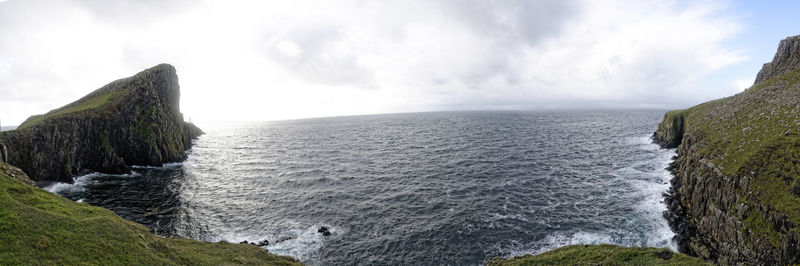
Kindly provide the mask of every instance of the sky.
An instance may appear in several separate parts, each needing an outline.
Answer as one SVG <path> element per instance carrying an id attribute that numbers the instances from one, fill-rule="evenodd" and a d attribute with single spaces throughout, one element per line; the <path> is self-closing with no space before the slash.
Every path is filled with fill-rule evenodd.
<path id="1" fill-rule="evenodd" d="M 671 109 L 688 107 L 712 99 L 729 96 L 750 86 L 762 64 L 770 61 L 781 38 L 800 34 L 800 17 L 791 13 L 800 10 L 799 1 L 546 0 L 542 1 L 447 0 L 427 1 L 324 1 L 154 0 L 128 1 L 82 0 L 0 0 L 0 120 L 4 126 L 19 124 L 30 115 L 39 114 L 64 105 L 116 79 L 123 78 L 163 62 L 176 66 L 181 86 L 181 107 L 186 118 L 198 121 L 255 121 L 365 114 L 459 110 L 529 110 L 631 108 Z"/>

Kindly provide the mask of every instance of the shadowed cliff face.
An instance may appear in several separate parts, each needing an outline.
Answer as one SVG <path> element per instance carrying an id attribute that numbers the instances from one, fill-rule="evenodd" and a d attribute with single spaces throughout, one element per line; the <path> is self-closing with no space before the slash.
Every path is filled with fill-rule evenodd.
<path id="1" fill-rule="evenodd" d="M 654 135 L 654 140 L 666 147 L 678 147 L 678 155 L 671 166 L 674 176 L 671 188 L 665 200 L 669 210 L 665 215 L 673 229 L 681 251 L 724 264 L 784 265 L 800 263 L 800 159 L 800 66 L 800 35 L 782 40 L 773 62 L 764 65 L 758 76 L 756 84 L 739 94 L 701 104 L 687 109 L 668 112 Z"/>
<path id="2" fill-rule="evenodd" d="M 128 173 L 128 165 L 140 165 L 159 166 L 163 163 L 183 160 L 186 156 L 185 151 L 191 147 L 191 140 L 202 134 L 201 130 L 192 124 L 185 122 L 179 108 L 180 90 L 175 68 L 165 63 L 141 72 L 131 77 L 115 81 L 70 104 L 42 115 L 32 116 L 15 130 L 0 133 L 0 142 L 6 149 L 5 161 L 22 169 L 35 181 L 52 181 L 71 182 L 73 176 L 94 171 L 106 173 Z"/>

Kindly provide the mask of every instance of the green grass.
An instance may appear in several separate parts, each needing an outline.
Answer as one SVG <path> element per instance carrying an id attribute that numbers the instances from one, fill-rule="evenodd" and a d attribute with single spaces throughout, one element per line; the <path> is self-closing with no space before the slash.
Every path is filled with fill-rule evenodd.
<path id="1" fill-rule="evenodd" d="M 508 259 L 496 258 L 489 261 L 487 265 L 493 266 L 514 265 L 711 265 L 711 264 L 697 258 L 677 253 L 673 253 L 667 249 L 662 249 L 646 247 L 623 247 L 612 245 L 574 245 L 559 248 L 537 255 L 527 255 Z M 673 256 L 667 260 L 656 256 L 656 253 L 667 251 Z"/>
<path id="2" fill-rule="evenodd" d="M 177 265 L 231 265 L 236 264 L 259 265 L 298 265 L 291 258 L 275 256 L 256 246 L 243 244 L 219 243 L 209 243 L 186 239 L 163 238 L 154 235 L 144 226 L 123 219 L 107 209 L 96 207 L 83 203 L 77 203 L 62 197 L 22 183 L 9 177 L 5 172 L 0 172 L 0 244 L 0 265 Z"/>
<path id="3" fill-rule="evenodd" d="M 21 124 L 17 129 L 25 129 L 37 124 L 46 119 L 57 117 L 69 114 L 74 114 L 98 109 L 118 100 L 119 99 L 128 94 L 129 90 L 118 90 L 98 95 L 87 99 L 83 99 L 47 113 L 43 115 L 39 115 L 33 116 Z"/>
<path id="4" fill-rule="evenodd" d="M 712 162 L 722 170 L 724 174 L 731 176 L 737 174 L 742 167 L 756 154 L 780 141 L 785 131 L 798 132 L 799 115 L 796 102 L 790 101 L 773 100 L 769 97 L 775 97 L 784 92 L 776 92 L 776 86 L 797 92 L 797 86 L 800 79 L 800 69 L 766 80 L 735 96 L 719 99 L 701 104 L 687 109 L 668 112 L 668 116 L 684 116 L 686 132 L 701 136 L 706 145 L 697 151 L 712 159 Z M 792 140 L 798 140 L 798 135 L 791 135 Z"/>

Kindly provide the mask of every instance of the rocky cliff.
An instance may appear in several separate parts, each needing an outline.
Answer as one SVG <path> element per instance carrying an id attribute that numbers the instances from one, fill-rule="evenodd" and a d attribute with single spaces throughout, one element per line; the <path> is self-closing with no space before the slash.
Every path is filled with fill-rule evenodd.
<path id="1" fill-rule="evenodd" d="M 180 90 L 175 68 L 171 65 L 161 64 L 130 77 L 114 81 L 72 103 L 44 114 L 30 117 L 15 130 L 0 133 L 0 160 L 21 168 L 35 181 L 53 181 L 72 182 L 72 176 L 94 171 L 106 173 L 127 173 L 129 165 L 159 166 L 163 163 L 183 160 L 186 156 L 185 151 L 191 147 L 191 141 L 203 132 L 191 123 L 184 122 L 179 106 Z"/>
<path id="2" fill-rule="evenodd" d="M 764 65 L 752 87 L 736 95 L 704 103 L 687 109 L 668 112 L 652 137 L 664 147 L 678 147 L 678 154 L 671 166 L 674 176 L 671 189 L 666 198 L 669 210 L 665 215 L 676 232 L 680 251 L 724 264 L 741 263 L 763 265 L 800 263 L 800 149 L 800 62 L 800 35 L 782 40 L 772 62 Z"/>

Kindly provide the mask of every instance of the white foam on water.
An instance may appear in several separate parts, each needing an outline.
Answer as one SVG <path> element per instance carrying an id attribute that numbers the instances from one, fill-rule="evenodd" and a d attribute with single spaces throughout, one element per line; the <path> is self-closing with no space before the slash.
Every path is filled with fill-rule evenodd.
<path id="1" fill-rule="evenodd" d="M 666 247 L 677 253 L 677 243 L 671 239 L 676 235 L 671 229 L 667 221 L 663 216 L 663 212 L 667 210 L 667 206 L 663 201 L 663 193 L 668 191 L 672 174 L 666 170 L 675 151 L 674 149 L 662 149 L 648 137 L 636 137 L 628 140 L 628 143 L 636 145 L 642 149 L 654 152 L 656 156 L 651 160 L 639 162 L 637 164 L 652 164 L 656 170 L 651 172 L 638 170 L 633 165 L 619 169 L 613 182 L 627 182 L 633 189 L 633 197 L 642 199 L 634 207 L 638 215 L 642 215 L 647 222 L 644 226 L 646 233 L 645 239 L 631 242 L 632 239 L 619 239 L 620 234 L 625 236 L 626 232 L 609 231 L 605 232 L 595 232 L 555 233 L 547 236 L 543 244 L 533 248 L 522 248 L 507 250 L 501 250 L 508 257 L 520 256 L 527 254 L 539 254 L 563 246 L 585 244 L 612 244 L 624 246 L 636 246 L 640 245 L 659 248 Z"/>
<path id="2" fill-rule="evenodd" d="M 672 239 L 675 234 L 671 229 L 666 218 L 663 217 L 663 213 L 667 211 L 667 207 L 663 200 L 663 194 L 668 191 L 671 185 L 669 181 L 672 177 L 671 173 L 666 169 L 668 166 L 674 153 L 674 149 L 662 149 L 656 144 L 652 143 L 648 137 L 648 143 L 642 146 L 643 149 L 650 150 L 656 153 L 654 159 L 640 163 L 653 164 L 655 171 L 638 173 L 647 177 L 643 179 L 631 179 L 630 183 L 636 192 L 635 196 L 643 198 L 634 208 L 637 212 L 645 217 L 649 223 L 645 224 L 647 235 L 643 242 L 645 246 L 658 247 L 666 247 L 677 252 L 677 245 Z"/>
<path id="3" fill-rule="evenodd" d="M 331 234 L 330 236 L 324 236 L 320 233 L 318 233 L 319 226 L 314 226 L 304 229 L 292 229 L 286 232 L 284 232 L 279 236 L 288 236 L 292 238 L 276 243 L 271 243 L 266 247 L 270 252 L 275 254 L 294 257 L 304 261 L 311 255 L 315 253 L 323 247 L 325 238 L 334 237 L 337 235 L 337 229 L 329 227 Z"/>
<path id="4" fill-rule="evenodd" d="M 299 227 L 286 230 L 282 230 L 264 235 L 259 235 L 236 233 L 226 235 L 214 240 L 215 241 L 223 240 L 227 242 L 238 243 L 245 241 L 253 243 L 258 243 L 267 239 L 270 243 L 265 248 L 271 253 L 283 256 L 290 256 L 298 259 L 304 261 L 323 248 L 326 239 L 334 238 L 344 233 L 336 227 L 326 226 L 332 235 L 324 236 L 317 231 L 323 225 L 314 225 L 309 227 Z"/>
<path id="5" fill-rule="evenodd" d="M 182 166 L 186 163 L 184 162 L 175 162 L 171 163 L 165 163 L 161 165 L 163 166 L 153 166 L 135 165 L 131 166 L 131 168 L 142 169 L 154 169 L 173 168 L 177 168 Z"/>
<path id="6" fill-rule="evenodd" d="M 71 192 L 81 192 L 86 190 L 85 185 L 92 181 L 93 178 L 104 175 L 100 173 L 93 173 L 81 176 L 73 178 L 73 184 L 68 183 L 58 182 L 52 184 L 44 188 L 43 189 L 52 193 Z"/>
<path id="7" fill-rule="evenodd" d="M 583 244 L 614 244 L 613 239 L 610 235 L 579 231 L 573 234 L 566 235 L 566 234 L 559 233 L 548 235 L 544 241 L 544 244 L 537 248 L 531 249 L 509 250 L 511 251 L 503 253 L 507 253 L 506 257 L 511 257 L 520 256 L 528 254 L 538 254 L 561 247 L 565 246 Z"/>
<path id="8" fill-rule="evenodd" d="M 43 189 L 52 193 L 75 192 L 82 192 L 86 190 L 86 185 L 89 184 L 99 177 L 108 176 L 113 176 L 132 177 L 142 175 L 138 172 L 132 170 L 131 174 L 117 175 L 105 174 L 96 172 L 81 176 L 75 177 L 73 179 L 73 183 L 71 184 L 69 183 L 57 182 L 43 188 Z"/>

